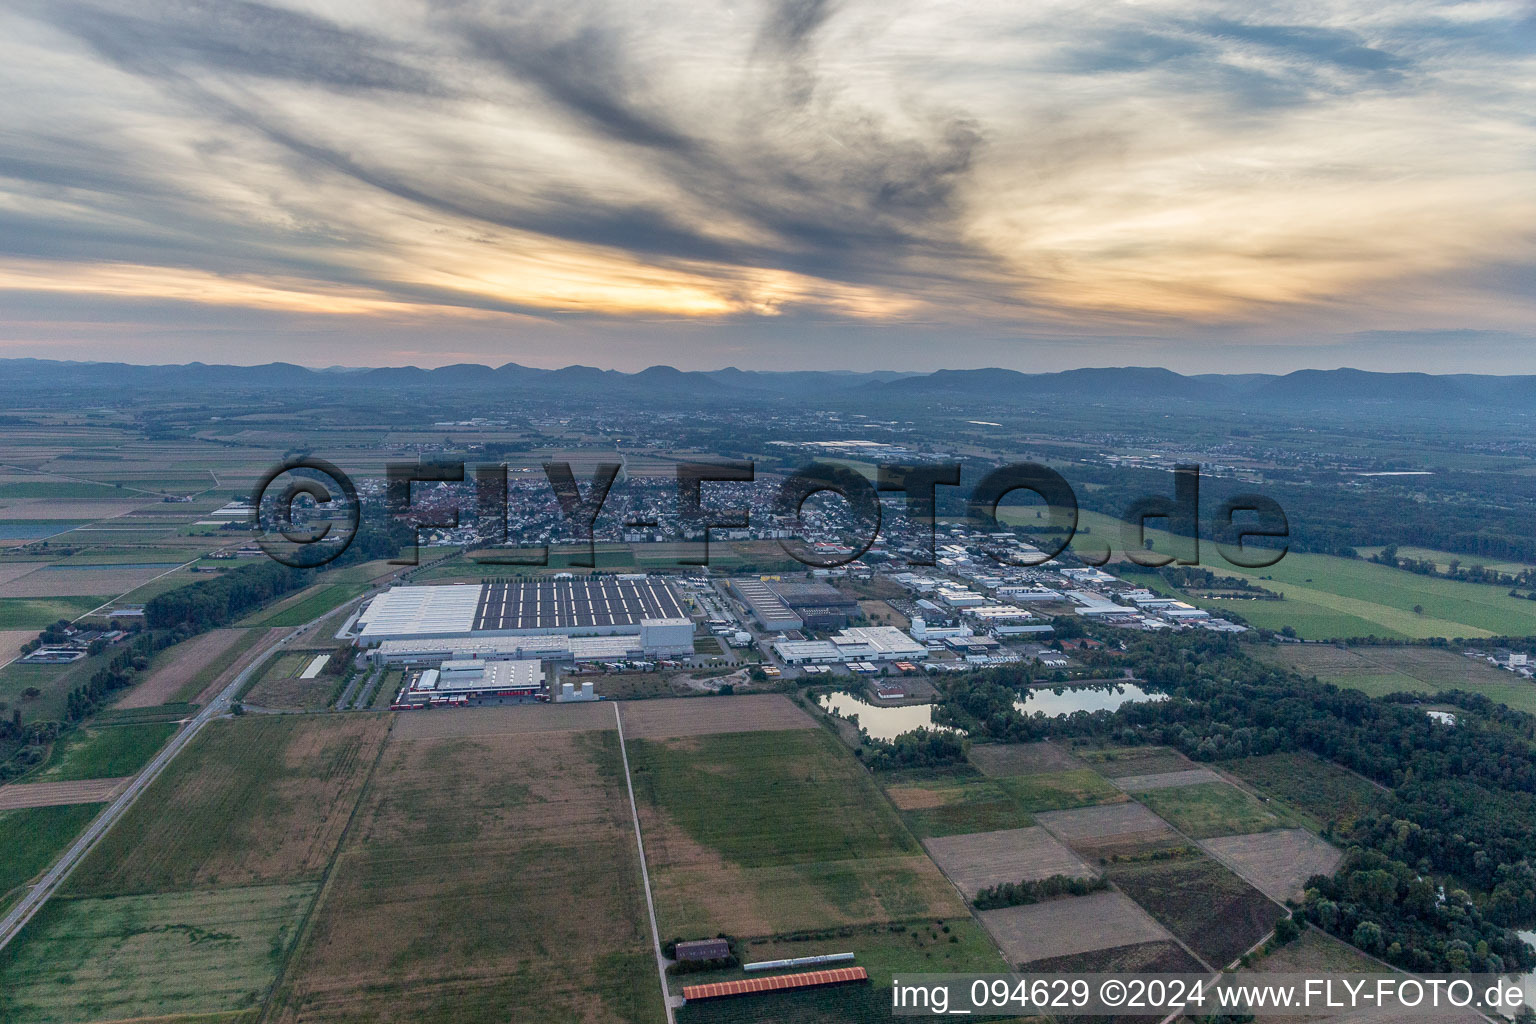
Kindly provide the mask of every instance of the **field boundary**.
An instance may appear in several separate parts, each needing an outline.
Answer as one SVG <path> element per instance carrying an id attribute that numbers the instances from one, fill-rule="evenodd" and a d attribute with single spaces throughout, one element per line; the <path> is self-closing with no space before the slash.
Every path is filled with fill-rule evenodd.
<path id="1" fill-rule="evenodd" d="M 653 942 L 653 946 L 666 1016 L 669 1024 L 676 1024 L 674 1009 L 667 982 L 665 958 L 663 954 L 659 937 L 659 931 L 638 810 L 633 788 L 624 735 L 620 702 L 614 702 L 615 718 L 618 734 L 618 740 L 635 835 Z"/>

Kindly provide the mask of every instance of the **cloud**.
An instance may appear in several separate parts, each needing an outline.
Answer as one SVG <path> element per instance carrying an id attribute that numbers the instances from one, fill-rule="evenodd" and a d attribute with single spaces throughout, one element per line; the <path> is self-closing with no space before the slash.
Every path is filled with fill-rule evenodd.
<path id="1" fill-rule="evenodd" d="M 697 323 L 710 330 L 679 332 L 678 362 L 779 331 L 792 359 L 821 355 L 805 324 L 840 324 L 866 350 L 880 343 L 856 323 L 932 332 L 990 352 L 1007 339 L 1153 337 L 1272 342 L 1275 330 L 1340 335 L 1411 328 L 1511 331 L 1530 311 L 1524 295 L 1536 262 L 1531 67 L 1531 14 L 1520 3 L 1274 4 L 1261 10 L 1203 0 L 892 6 L 867 0 L 763 0 L 755 4 L 566 2 L 338 5 L 146 0 L 127 8 L 62 0 L 0 13 L 0 85 L 13 100 L 0 115 L 0 290 L 84 309 L 143 296 L 146 322 L 174 330 L 176 308 L 241 306 L 335 317 L 337 346 L 359 345 L 384 322 L 529 317 L 610 338 L 593 324 Z"/>

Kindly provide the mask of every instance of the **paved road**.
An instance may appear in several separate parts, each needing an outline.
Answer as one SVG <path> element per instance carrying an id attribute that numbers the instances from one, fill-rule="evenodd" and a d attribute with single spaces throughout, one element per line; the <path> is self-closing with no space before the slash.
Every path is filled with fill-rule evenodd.
<path id="1" fill-rule="evenodd" d="M 229 712 L 235 696 L 246 682 L 274 655 L 285 649 L 288 643 L 334 613 L 334 609 L 290 632 L 239 673 L 224 690 L 186 724 L 110 806 L 98 816 L 62 857 L 0 922 L 0 949 L 4 948 L 59 888 L 100 837 L 119 819 L 180 751 L 185 748 L 207 722 Z"/>

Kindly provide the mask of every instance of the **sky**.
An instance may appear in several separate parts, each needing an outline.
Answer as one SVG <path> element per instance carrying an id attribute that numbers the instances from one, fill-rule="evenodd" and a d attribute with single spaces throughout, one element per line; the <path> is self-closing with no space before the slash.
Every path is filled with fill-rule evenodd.
<path id="1" fill-rule="evenodd" d="M 970 0 L 961 4 L 896 0 L 620 0 L 258 3 L 245 0 L 7 0 L 0 20 L 0 357 L 329 365 L 490 364 L 924 370 L 995 365 L 1035 371 L 1094 365 L 1161 365 L 1185 372 L 1286 371 L 1306 366 L 1500 373 L 1536 370 L 1536 5 L 1503 0 L 1220 3 L 1197 0 Z"/>

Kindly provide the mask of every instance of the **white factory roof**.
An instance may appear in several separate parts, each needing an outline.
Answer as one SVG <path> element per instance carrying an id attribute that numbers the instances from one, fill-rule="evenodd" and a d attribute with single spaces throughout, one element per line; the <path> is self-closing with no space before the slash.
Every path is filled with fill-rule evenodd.
<path id="1" fill-rule="evenodd" d="M 363 642 L 387 636 L 416 635 L 421 636 L 463 634 L 472 631 L 483 588 L 478 584 L 455 584 L 438 586 L 393 587 L 372 600 L 360 618 L 363 625 L 358 635 Z"/>
<path id="2" fill-rule="evenodd" d="M 832 636 L 832 642 L 840 647 L 865 646 L 878 655 L 924 657 L 927 653 L 926 646 L 917 642 L 897 627 L 888 626 L 848 628 Z"/>

